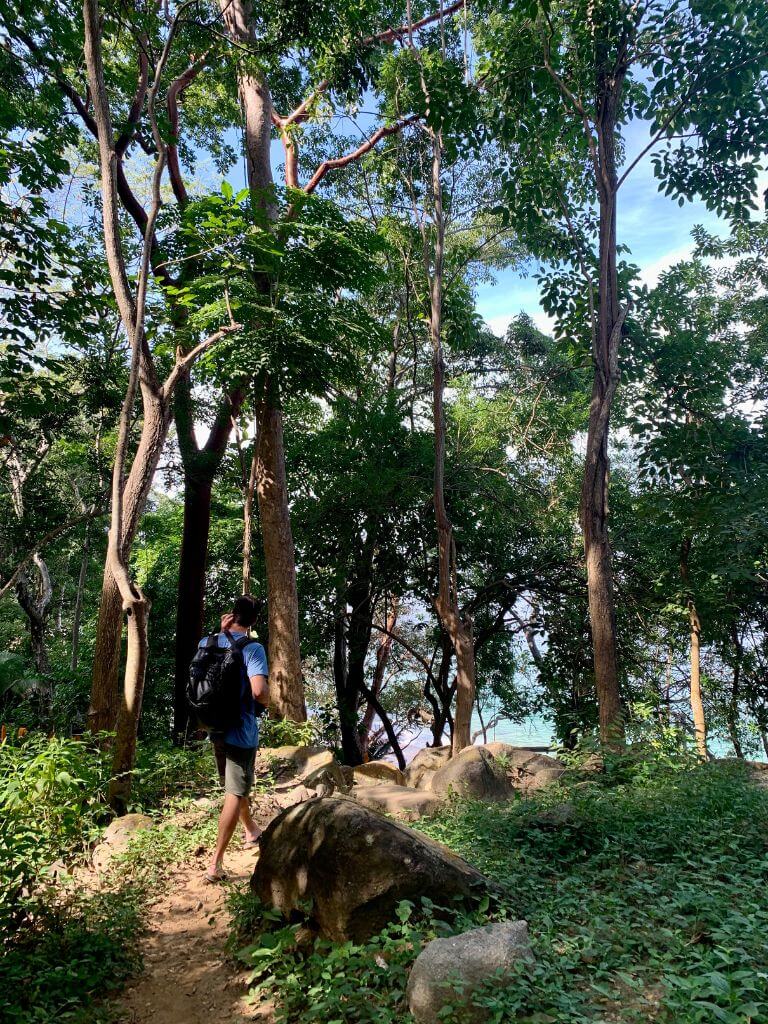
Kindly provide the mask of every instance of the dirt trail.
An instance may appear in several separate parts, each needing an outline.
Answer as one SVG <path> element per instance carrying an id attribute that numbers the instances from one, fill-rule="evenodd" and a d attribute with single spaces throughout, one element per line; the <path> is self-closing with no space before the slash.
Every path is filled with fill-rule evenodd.
<path id="1" fill-rule="evenodd" d="M 226 905 L 227 885 L 245 882 L 251 875 L 258 855 L 257 851 L 240 849 L 243 832 L 239 830 L 225 859 L 230 883 L 211 885 L 203 880 L 208 855 L 201 854 L 173 868 L 169 873 L 162 892 L 150 904 L 147 922 L 148 930 L 141 942 L 145 969 L 130 982 L 120 998 L 117 1019 L 120 1024 L 209 1024 L 214 1021 L 238 1024 L 242 1021 L 267 1023 L 272 1018 L 269 1006 L 249 1006 L 245 1000 L 247 971 L 239 970 L 227 955 L 226 946 L 230 928 L 230 918 Z"/>

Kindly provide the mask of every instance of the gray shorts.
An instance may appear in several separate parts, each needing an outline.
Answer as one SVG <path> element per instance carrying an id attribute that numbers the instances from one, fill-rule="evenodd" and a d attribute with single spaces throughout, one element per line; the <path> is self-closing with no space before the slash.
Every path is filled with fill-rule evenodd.
<path id="1" fill-rule="evenodd" d="M 253 786 L 255 765 L 256 748 L 244 748 L 225 743 L 221 740 L 214 740 L 213 744 L 219 776 L 225 792 L 240 797 L 248 796 Z"/>

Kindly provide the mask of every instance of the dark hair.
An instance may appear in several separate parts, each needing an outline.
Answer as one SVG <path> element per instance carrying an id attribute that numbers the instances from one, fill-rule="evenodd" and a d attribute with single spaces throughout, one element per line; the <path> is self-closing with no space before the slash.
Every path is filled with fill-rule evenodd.
<path id="1" fill-rule="evenodd" d="M 257 618 L 259 613 L 259 604 L 254 598 L 249 595 L 243 595 L 234 602 L 232 613 L 237 624 L 244 627 L 249 627 L 253 625 Z"/>

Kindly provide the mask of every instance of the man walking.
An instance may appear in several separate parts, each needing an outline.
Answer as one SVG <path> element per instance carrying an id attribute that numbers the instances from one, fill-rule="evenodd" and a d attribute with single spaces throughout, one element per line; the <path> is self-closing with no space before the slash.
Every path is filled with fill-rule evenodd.
<path id="1" fill-rule="evenodd" d="M 223 863 L 223 857 L 240 819 L 245 829 L 245 848 L 257 846 L 260 831 L 251 814 L 249 797 L 254 781 L 255 760 L 259 737 L 259 730 L 256 704 L 267 706 L 269 698 L 267 660 L 263 645 L 255 641 L 242 642 L 257 618 L 258 608 L 255 599 L 246 595 L 237 599 L 231 612 L 221 619 L 221 631 L 217 636 L 218 647 L 228 648 L 234 643 L 241 649 L 244 665 L 241 692 L 239 722 L 221 734 L 212 735 L 218 770 L 225 792 L 224 801 L 219 820 L 216 846 L 206 874 L 206 880 L 213 883 L 226 879 Z M 206 647 L 210 638 L 201 639 L 199 646 Z"/>

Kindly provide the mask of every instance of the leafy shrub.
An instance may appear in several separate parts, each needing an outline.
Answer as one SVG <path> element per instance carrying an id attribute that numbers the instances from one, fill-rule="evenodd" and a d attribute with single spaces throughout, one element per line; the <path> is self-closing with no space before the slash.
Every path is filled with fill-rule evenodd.
<path id="1" fill-rule="evenodd" d="M 149 744 L 139 744 L 132 788 L 131 809 L 151 810 L 173 798 L 191 797 L 211 792 L 212 787 L 218 787 L 218 778 L 214 758 L 208 741 L 191 744 L 185 747 L 174 747 L 168 740 Z"/>
<path id="2" fill-rule="evenodd" d="M 0 744 L 0 926 L 8 926 L 20 918 L 19 894 L 28 887 L 43 866 L 65 855 L 84 850 L 95 837 L 106 816 L 105 797 L 109 775 L 106 759 L 96 744 L 31 733 L 21 738 L 8 738 Z"/>
<path id="3" fill-rule="evenodd" d="M 260 722 L 260 746 L 265 747 L 277 747 L 285 745 L 311 745 L 319 740 L 315 724 L 312 719 L 302 723 L 291 721 L 287 719 L 279 719 L 265 715 Z"/>
<path id="4" fill-rule="evenodd" d="M 418 912 L 409 901 L 402 901 L 397 910 L 397 920 L 363 943 L 333 943 L 321 937 L 311 937 L 303 923 L 286 924 L 284 919 L 248 892 L 235 892 L 230 900 L 237 936 L 257 934 L 255 940 L 237 951 L 237 956 L 252 968 L 251 981 L 254 995 L 276 996 L 278 1000 L 274 1018 L 276 1024 L 371 1024 L 412 1021 L 405 1002 L 405 990 L 411 965 L 425 943 L 438 935 L 451 934 L 477 922 L 452 915 L 453 927 L 434 917 L 432 904 L 426 899 Z"/>
<path id="5" fill-rule="evenodd" d="M 35 928 L 6 950 L 0 960 L 0 990 L 4 993 L 3 1020 L 11 1024 L 30 1024 L 47 1021 L 74 1023 L 84 1022 L 93 1002 L 115 990 L 140 964 L 136 937 L 141 928 L 140 901 L 135 892 L 122 890 L 117 892 L 102 891 L 95 894 L 71 894 L 61 901 L 37 901 L 35 908 Z"/>
<path id="6" fill-rule="evenodd" d="M 30 888 L 42 868 L 58 859 L 84 853 L 96 839 L 110 815 L 106 800 L 110 775 L 110 757 L 93 738 L 79 740 L 33 733 L 20 736 L 21 730 L 0 743 L 0 927 L 9 927 L 23 918 L 19 895 Z M 207 743 L 178 749 L 168 743 L 138 747 L 131 809 L 151 810 L 172 797 L 189 796 L 208 791 L 217 784 L 214 762 Z"/>
<path id="7" fill-rule="evenodd" d="M 515 892 L 514 914 L 528 920 L 537 960 L 534 970 L 521 973 L 503 987 L 477 995 L 490 1020 L 534 1022 L 656 1021 L 660 1024 L 753 1024 L 768 1021 L 768 971 L 765 966 L 764 939 L 768 925 L 768 798 L 750 783 L 739 764 L 687 766 L 684 771 L 630 772 L 628 783 L 615 780 L 575 788 L 568 794 L 573 813 L 558 826 L 541 811 L 557 797 L 553 794 L 501 808 L 466 804 L 455 814 L 419 824 L 422 829 L 455 849 Z"/>

